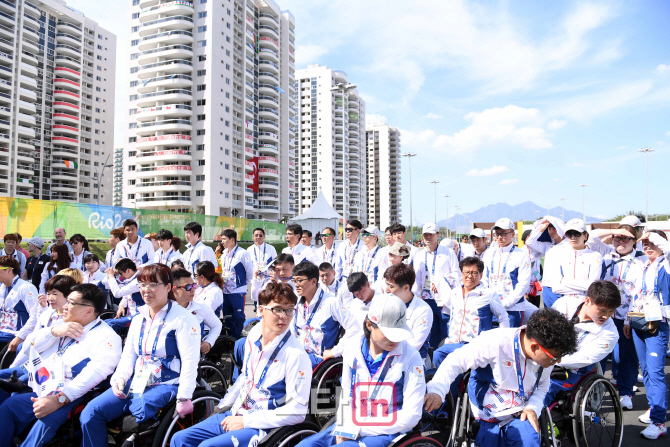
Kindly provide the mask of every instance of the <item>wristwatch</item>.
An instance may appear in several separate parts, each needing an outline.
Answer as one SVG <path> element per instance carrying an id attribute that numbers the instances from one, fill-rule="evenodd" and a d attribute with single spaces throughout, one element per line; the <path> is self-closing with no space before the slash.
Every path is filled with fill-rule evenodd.
<path id="1" fill-rule="evenodd" d="M 67 396 L 62 393 L 63 392 L 60 392 L 57 394 L 58 398 L 58 402 L 63 405 L 66 405 L 67 401 Z"/>
<path id="2" fill-rule="evenodd" d="M 177 402 L 182 403 L 187 401 L 189 399 L 183 398 L 179 398 L 178 397 Z"/>

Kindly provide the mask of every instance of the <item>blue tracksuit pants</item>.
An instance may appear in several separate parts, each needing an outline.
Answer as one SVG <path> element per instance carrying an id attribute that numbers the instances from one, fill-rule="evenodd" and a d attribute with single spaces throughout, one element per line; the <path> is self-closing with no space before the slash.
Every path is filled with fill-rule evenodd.
<path id="1" fill-rule="evenodd" d="M 372 436 L 366 436 L 360 437 L 355 440 L 347 440 L 337 445 L 339 447 L 387 447 L 400 433 L 393 434 Z M 330 447 L 336 445 L 336 438 L 332 433 L 337 424 L 335 423 L 326 429 L 305 439 L 299 443 L 296 447 Z"/>
<path id="2" fill-rule="evenodd" d="M 442 362 L 446 359 L 448 355 L 452 353 L 456 350 L 466 345 L 468 343 L 454 343 L 452 344 L 445 344 L 441 347 L 434 351 L 433 356 L 433 362 L 438 369 Z M 460 383 L 463 377 L 460 373 L 451 385 L 450 389 L 455 402 L 457 396 Z"/>
<path id="3" fill-rule="evenodd" d="M 633 337 L 641 368 L 650 412 L 650 419 L 655 423 L 665 423 L 668 406 L 668 391 L 666 378 L 664 370 L 666 360 L 665 357 L 670 331 L 668 323 L 660 322 L 657 334 L 651 335 L 643 331 L 633 330 Z"/>
<path id="4" fill-rule="evenodd" d="M 633 337 L 627 339 L 623 332 L 624 321 L 619 319 L 613 318 L 619 334 L 618 342 L 612 354 L 612 377 L 617 380 L 617 388 L 620 396 L 634 396 L 633 388 L 637 382 L 638 367 L 639 363 L 634 341 Z M 601 363 L 601 367 L 605 372 L 607 357 Z"/>
<path id="5" fill-rule="evenodd" d="M 221 310 L 223 315 L 232 315 L 232 317 L 224 321 L 226 327 L 230 329 L 231 335 L 237 339 L 241 336 L 241 333 L 244 326 L 243 324 L 245 320 L 244 307 L 244 303 L 245 299 L 243 294 L 224 294 L 224 298 Z"/>
<path id="6" fill-rule="evenodd" d="M 171 441 L 171 445 L 175 447 L 244 447 L 255 446 L 268 434 L 270 430 L 263 430 L 247 428 L 226 432 L 222 428 L 221 423 L 225 418 L 231 415 L 230 411 L 223 413 L 214 415 L 199 423 L 194 426 L 178 432 L 174 435 Z"/>
<path id="7" fill-rule="evenodd" d="M 443 314 L 440 308 L 433 299 L 426 299 L 425 302 L 431 307 L 433 314 L 433 321 L 431 331 L 429 337 L 429 345 L 434 349 L 438 347 L 442 340 L 448 336 L 448 329 L 449 315 Z"/>
<path id="8" fill-rule="evenodd" d="M 483 447 L 536 447 L 540 445 L 540 437 L 528 420 L 522 421 L 519 419 L 514 419 L 502 427 L 497 423 L 480 421 L 480 428 L 476 438 L 476 445 Z"/>

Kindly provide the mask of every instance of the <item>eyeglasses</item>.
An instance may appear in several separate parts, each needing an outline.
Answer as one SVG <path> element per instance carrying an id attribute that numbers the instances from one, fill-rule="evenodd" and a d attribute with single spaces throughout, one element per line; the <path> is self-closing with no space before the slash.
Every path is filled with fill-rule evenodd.
<path id="1" fill-rule="evenodd" d="M 324 233 L 326 234 L 322 234 L 321 237 L 323 239 L 333 236 L 334 236 L 334 234 L 330 234 Z"/>
<path id="2" fill-rule="evenodd" d="M 0 266 L 0 270 L 4 270 L 9 269 L 12 267 L 4 266 Z"/>
<path id="3" fill-rule="evenodd" d="M 186 291 L 189 291 L 197 289 L 199 286 L 199 285 L 194 283 L 192 284 L 188 284 L 181 286 L 175 286 L 175 289 L 182 289 Z"/>
<path id="4" fill-rule="evenodd" d="M 364 232 L 360 234 L 364 237 L 368 237 L 372 235 L 372 234 L 368 232 Z"/>
<path id="5" fill-rule="evenodd" d="M 82 303 L 77 303 L 70 300 L 67 300 L 66 303 L 69 306 L 79 306 L 90 307 L 94 307 L 93 305 Z"/>
<path id="6" fill-rule="evenodd" d="M 138 285 L 140 289 L 145 289 L 154 290 L 160 285 L 168 285 L 165 283 L 140 283 Z"/>
<path id="7" fill-rule="evenodd" d="M 475 277 L 479 275 L 481 273 L 477 270 L 475 271 L 463 271 L 462 274 L 465 277 Z"/>
<path id="8" fill-rule="evenodd" d="M 294 308 L 284 309 L 276 307 L 269 307 L 261 306 L 265 309 L 270 311 L 274 316 L 281 317 L 282 315 L 286 315 L 287 317 L 291 317 L 295 314 L 295 310 Z"/>
<path id="9" fill-rule="evenodd" d="M 512 230 L 508 231 L 502 232 L 495 232 L 493 233 L 493 237 L 503 237 L 503 238 L 510 234 L 512 234 L 515 232 Z"/>
<path id="10" fill-rule="evenodd" d="M 83 242 L 77 241 L 73 241 L 72 240 L 71 245 L 75 245 L 80 244 Z"/>
<path id="11" fill-rule="evenodd" d="M 296 283 L 298 285 L 302 284 L 303 282 L 308 281 L 308 278 L 302 278 L 300 279 L 294 278 L 294 283 Z"/>
<path id="12" fill-rule="evenodd" d="M 624 243 L 628 243 L 635 240 L 634 239 L 634 238 L 622 236 L 614 236 L 613 239 L 615 242 Z"/>
<path id="13" fill-rule="evenodd" d="M 550 361 L 552 364 L 557 363 L 560 359 L 560 357 L 555 357 L 550 353 L 535 340 L 534 339 L 530 339 L 533 341 L 538 344 L 539 348 L 549 357 Z"/>

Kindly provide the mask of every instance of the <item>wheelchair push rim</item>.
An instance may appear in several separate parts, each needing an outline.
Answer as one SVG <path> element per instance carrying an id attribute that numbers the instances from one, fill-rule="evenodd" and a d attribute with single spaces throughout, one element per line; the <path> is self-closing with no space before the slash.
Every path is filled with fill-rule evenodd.
<path id="1" fill-rule="evenodd" d="M 177 432 L 193 426 L 209 417 L 215 410 L 222 397 L 215 393 L 208 391 L 198 392 L 198 397 L 194 396 L 192 402 L 194 409 L 193 413 L 187 415 L 183 418 L 179 418 L 178 414 L 172 415 L 169 423 L 163 431 L 159 428 L 153 447 L 169 447 L 172 436 Z"/>
<path id="2" fill-rule="evenodd" d="M 575 402 L 575 408 L 573 424 L 575 440 L 578 447 L 621 447 L 623 431 L 623 418 L 621 405 L 617 391 L 609 381 L 601 376 L 596 376 L 581 388 Z"/>

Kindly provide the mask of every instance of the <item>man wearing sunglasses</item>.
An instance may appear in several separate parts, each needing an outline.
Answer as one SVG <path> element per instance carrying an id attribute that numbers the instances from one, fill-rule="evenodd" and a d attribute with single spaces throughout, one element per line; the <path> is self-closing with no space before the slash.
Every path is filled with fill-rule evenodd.
<path id="1" fill-rule="evenodd" d="M 586 291 L 593 282 L 601 278 L 602 268 L 602 258 L 601 254 L 588 248 L 585 244 L 589 237 L 584 221 L 580 219 L 572 219 L 565 224 L 565 236 L 566 242 L 548 251 L 545 258 L 543 288 L 542 294 L 545 307 L 551 307 L 560 297 L 569 296 L 580 302 L 586 297 Z"/>
<path id="2" fill-rule="evenodd" d="M 510 327 L 520 327 L 524 319 L 523 314 L 526 307 L 525 302 L 525 296 L 530 289 L 531 269 L 529 256 L 527 250 L 520 249 L 514 245 L 515 233 L 515 224 L 509 218 L 500 218 L 494 225 L 492 229 L 494 240 L 497 244 L 486 251 L 483 260 L 485 267 L 484 275 L 482 281 L 496 292 L 499 296 L 503 305 L 506 309 L 510 322 Z"/>
<path id="3" fill-rule="evenodd" d="M 381 252 L 381 248 L 378 244 L 379 235 L 380 235 L 379 231 L 376 227 L 371 225 L 361 232 L 361 236 L 363 237 L 364 247 L 359 251 L 354 260 L 353 272 L 363 272 L 373 283 L 379 279 L 378 274 L 379 272 L 380 262 L 382 258 Z"/>
<path id="4" fill-rule="evenodd" d="M 571 323 L 557 310 L 544 308 L 530 316 L 527 326 L 520 328 L 500 328 L 484 332 L 469 343 L 449 355 L 439 367 L 434 377 L 427 385 L 424 408 L 428 412 L 440 407 L 452 384 L 459 375 L 471 370 L 468 388 L 469 396 L 476 418 L 480 420 L 480 428 L 475 443 L 479 446 L 540 446 L 539 425 L 538 418 L 543 407 L 544 398 L 550 387 L 550 376 L 554 366 L 564 356 L 574 353 L 577 348 L 577 335 Z"/>
<path id="5" fill-rule="evenodd" d="M 362 225 L 360 221 L 354 219 L 347 222 L 344 230 L 345 240 L 338 247 L 338 263 L 341 269 L 341 278 L 346 279 L 354 270 L 354 264 L 356 256 L 362 249 L 365 244 L 359 239 L 359 235 L 362 229 Z"/>
<path id="6" fill-rule="evenodd" d="M 338 263 L 339 259 L 337 252 L 334 246 L 334 242 L 336 233 L 334 229 L 327 227 L 323 229 L 320 235 L 323 245 L 316 250 L 316 256 L 320 266 L 323 263 L 329 263 L 335 271 L 335 281 L 339 281 L 341 276 L 341 268 Z"/>
<path id="7" fill-rule="evenodd" d="M 39 371 L 33 373 L 39 380 L 39 384 L 32 382 L 33 389 L 39 386 L 44 390 L 41 398 L 35 393 L 15 394 L 7 398 L 0 407 L 0 415 L 3 425 L 0 435 L 0 446 L 12 446 L 14 437 L 33 425 L 23 445 L 37 446 L 47 443 L 53 438 L 61 424 L 67 420 L 72 410 L 83 401 L 84 395 L 108 377 L 120 361 L 122 349 L 122 339 L 98 316 L 105 310 L 106 294 L 93 284 L 82 284 L 73 287 L 63 308 L 63 324 L 45 328 L 35 332 L 32 345 L 25 349 L 35 349 L 41 360 Z M 50 371 L 46 375 L 43 370 Z"/>
<path id="8" fill-rule="evenodd" d="M 4 346 L 9 343 L 8 351 L 15 352 L 18 346 L 35 328 L 39 316 L 38 293 L 36 288 L 31 282 L 20 279 L 19 275 L 20 269 L 20 263 L 10 255 L 0 256 L 0 346 Z"/>

